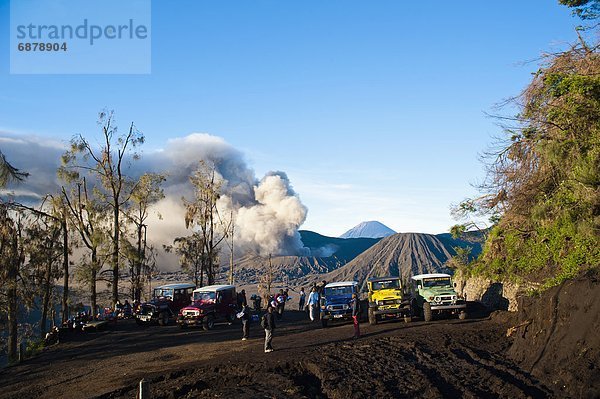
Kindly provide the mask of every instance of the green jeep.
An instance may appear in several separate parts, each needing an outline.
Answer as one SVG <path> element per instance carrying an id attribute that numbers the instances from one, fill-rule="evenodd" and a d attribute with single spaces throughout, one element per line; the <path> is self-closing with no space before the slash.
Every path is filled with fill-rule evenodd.
<path id="1" fill-rule="evenodd" d="M 453 286 L 451 276 L 447 274 L 436 273 L 438 274 L 423 274 L 412 277 L 413 288 L 416 307 L 415 312 L 421 314 L 426 322 L 431 321 L 434 313 L 440 314 L 443 313 L 458 314 L 459 319 L 463 320 L 467 317 L 466 308 L 467 308 L 466 301 L 458 296 Z"/>
<path id="2" fill-rule="evenodd" d="M 369 323 L 373 325 L 377 324 L 380 320 L 391 318 L 399 318 L 403 317 L 405 322 L 410 322 L 412 318 L 411 296 L 403 291 L 402 282 L 400 277 L 379 277 L 377 278 L 370 278 L 367 280 L 368 290 L 368 299 L 369 303 L 368 314 Z"/>

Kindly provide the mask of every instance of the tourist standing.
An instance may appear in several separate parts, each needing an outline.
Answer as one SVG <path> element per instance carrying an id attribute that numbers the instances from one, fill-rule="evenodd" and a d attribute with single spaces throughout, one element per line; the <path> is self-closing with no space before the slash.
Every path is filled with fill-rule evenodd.
<path id="1" fill-rule="evenodd" d="M 277 319 L 281 321 L 284 311 L 285 303 L 286 299 L 286 296 L 283 289 L 280 289 L 279 293 L 275 296 L 276 305 L 277 313 Z"/>
<path id="2" fill-rule="evenodd" d="M 264 314 L 262 319 L 261 324 L 265 331 L 265 340 L 264 349 L 265 353 L 269 353 L 273 351 L 272 342 L 273 333 L 275 329 L 276 325 L 275 326 L 274 308 L 271 306 L 269 306 L 266 313 Z"/>
<path id="3" fill-rule="evenodd" d="M 359 325 L 360 309 L 360 302 L 357 293 L 353 293 L 352 296 L 351 307 L 352 305 L 352 314 L 354 330 L 354 334 L 353 338 L 356 339 L 360 338 L 360 329 Z"/>
<path id="4" fill-rule="evenodd" d="M 319 295 L 316 287 L 313 287 L 309 296 L 308 300 L 309 314 L 310 320 L 314 322 L 316 318 L 317 310 L 318 312 L 319 300 Z"/>
<path id="5" fill-rule="evenodd" d="M 299 306 L 298 310 L 301 311 L 305 310 L 304 309 L 305 304 L 306 300 L 306 294 L 304 290 L 304 287 L 301 287 L 299 294 Z"/>
<path id="6" fill-rule="evenodd" d="M 240 317 L 242 324 L 243 335 L 242 340 L 244 341 L 248 339 L 249 337 L 249 327 L 251 319 L 251 311 L 248 305 L 244 303 L 241 313 L 241 317 Z"/>

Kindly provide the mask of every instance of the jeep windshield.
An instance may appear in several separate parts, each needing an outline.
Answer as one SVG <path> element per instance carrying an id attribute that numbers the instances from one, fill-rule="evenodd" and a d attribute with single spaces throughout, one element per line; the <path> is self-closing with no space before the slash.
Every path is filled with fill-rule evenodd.
<path id="1" fill-rule="evenodd" d="M 214 302 L 216 299 L 216 292 L 194 292 L 194 301 L 203 301 L 210 302 L 208 301 Z"/>
<path id="2" fill-rule="evenodd" d="M 173 293 L 174 293 L 173 289 L 165 288 L 158 288 L 154 289 L 154 297 L 157 298 L 164 297 L 173 298 Z"/>
<path id="3" fill-rule="evenodd" d="M 372 283 L 373 290 L 392 289 L 400 289 L 400 280 L 398 279 L 392 279 L 394 280 L 376 281 Z"/>
<path id="4" fill-rule="evenodd" d="M 438 278 L 434 278 L 424 279 L 423 282 L 423 286 L 426 288 L 443 287 L 447 287 L 451 286 L 451 279 L 448 277 L 440 277 Z"/>
<path id="5" fill-rule="evenodd" d="M 326 287 L 325 290 L 325 296 L 333 296 L 350 295 L 354 292 L 353 288 L 354 287 L 350 285 L 348 286 L 344 286 Z"/>

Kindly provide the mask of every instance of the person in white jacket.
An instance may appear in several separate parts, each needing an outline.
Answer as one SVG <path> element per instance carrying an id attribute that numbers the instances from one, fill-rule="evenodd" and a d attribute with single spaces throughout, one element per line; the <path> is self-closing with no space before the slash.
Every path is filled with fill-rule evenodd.
<path id="1" fill-rule="evenodd" d="M 318 313 L 319 305 L 319 295 L 317 291 L 316 287 L 313 287 L 310 293 L 308 298 L 309 314 L 310 320 L 314 322 L 317 317 Z"/>

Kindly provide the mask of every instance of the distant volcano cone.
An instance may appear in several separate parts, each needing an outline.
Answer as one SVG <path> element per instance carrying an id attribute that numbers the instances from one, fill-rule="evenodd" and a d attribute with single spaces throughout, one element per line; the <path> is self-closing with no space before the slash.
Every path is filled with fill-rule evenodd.
<path id="1" fill-rule="evenodd" d="M 385 238 L 374 245 L 345 265 L 327 275 L 327 281 L 355 280 L 363 283 L 366 278 L 390 275 L 395 276 L 402 276 L 404 280 L 408 280 L 410 276 L 425 273 L 449 272 L 445 264 L 452 255 L 452 248 L 447 248 L 437 236 L 428 234 L 414 233 L 400 233 Z"/>
<path id="2" fill-rule="evenodd" d="M 386 226 L 380 222 L 376 221 L 367 221 L 359 224 L 346 232 L 339 237 L 342 238 L 380 238 L 390 236 L 397 233 L 395 231 Z"/>

